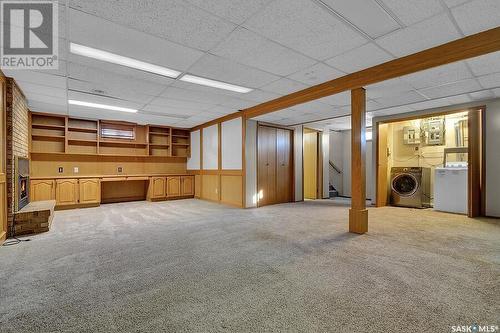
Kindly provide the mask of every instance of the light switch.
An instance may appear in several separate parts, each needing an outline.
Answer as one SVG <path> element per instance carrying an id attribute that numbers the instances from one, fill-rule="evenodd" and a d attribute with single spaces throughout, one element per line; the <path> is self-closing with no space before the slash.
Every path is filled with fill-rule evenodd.
<path id="1" fill-rule="evenodd" d="M 79 168 L 78 167 L 74 167 L 74 173 L 79 173 Z"/>
<path id="2" fill-rule="evenodd" d="M 117 169 L 118 173 L 122 173 L 123 169 L 122 167 L 118 167 Z"/>
<path id="3" fill-rule="evenodd" d="M 63 173 L 63 167 L 59 167 L 58 170 L 59 173 Z"/>

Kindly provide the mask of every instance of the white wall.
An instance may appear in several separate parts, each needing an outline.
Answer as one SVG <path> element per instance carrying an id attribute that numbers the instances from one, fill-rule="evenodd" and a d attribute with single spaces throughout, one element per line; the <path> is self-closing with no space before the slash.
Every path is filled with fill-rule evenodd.
<path id="1" fill-rule="evenodd" d="M 218 170 L 218 124 L 203 128 L 202 134 L 203 136 L 203 170 Z"/>
<path id="2" fill-rule="evenodd" d="M 190 133 L 190 142 L 191 156 L 188 158 L 187 163 L 187 169 L 190 170 L 199 170 L 200 168 L 200 130 L 197 130 Z"/>
<path id="3" fill-rule="evenodd" d="M 246 196 L 246 208 L 255 207 L 257 206 L 257 121 L 251 120 L 246 120 L 245 141 L 245 151 L 246 171 L 245 180 L 246 184 L 245 188 Z"/>
<path id="4" fill-rule="evenodd" d="M 486 126 L 485 130 L 486 140 L 486 157 L 486 216 L 500 217 L 500 178 L 499 174 L 500 166 L 500 155 L 499 151 L 500 141 L 500 99 L 482 101 L 462 104 L 439 108 L 423 110 L 410 113 L 379 117 L 373 118 L 372 122 L 374 125 L 373 129 L 374 133 L 372 137 L 376 137 L 377 126 L 375 126 L 377 122 L 397 119 L 410 116 L 423 116 L 435 113 L 472 108 L 482 106 L 486 106 Z M 372 174 L 376 173 L 376 156 L 372 155 Z M 372 177 L 371 187 L 375 189 L 376 183 L 376 179 Z M 372 147 L 376 152 L 376 139 L 372 143 Z"/>
<path id="5" fill-rule="evenodd" d="M 227 170 L 238 170 L 242 169 L 242 118 L 237 118 L 221 123 L 221 151 L 222 169 Z"/>

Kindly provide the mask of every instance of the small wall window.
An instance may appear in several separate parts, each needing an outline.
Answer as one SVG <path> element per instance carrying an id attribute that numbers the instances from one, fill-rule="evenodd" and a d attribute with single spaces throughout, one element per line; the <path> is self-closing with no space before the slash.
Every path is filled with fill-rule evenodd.
<path id="1" fill-rule="evenodd" d="M 101 137 L 104 138 L 125 139 L 126 140 L 135 140 L 135 126 L 131 125 L 123 124 L 115 124 L 101 123 Z"/>

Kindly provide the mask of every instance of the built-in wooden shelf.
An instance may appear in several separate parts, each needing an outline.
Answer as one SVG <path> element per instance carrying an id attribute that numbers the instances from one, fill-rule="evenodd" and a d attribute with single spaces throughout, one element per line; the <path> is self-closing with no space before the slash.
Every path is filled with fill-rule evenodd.
<path id="1" fill-rule="evenodd" d="M 161 158 L 176 157 L 184 158 L 190 156 L 190 131 L 186 129 L 175 128 L 157 125 L 141 125 L 125 122 L 81 119 L 60 115 L 51 114 L 31 113 L 31 153 L 38 154 L 57 154 L 94 156 L 133 157 L 157 157 Z M 109 132 L 113 133 L 115 129 L 118 136 L 122 133 L 128 134 L 126 138 L 119 138 L 109 137 Z M 105 128 L 107 137 L 103 137 Z"/>

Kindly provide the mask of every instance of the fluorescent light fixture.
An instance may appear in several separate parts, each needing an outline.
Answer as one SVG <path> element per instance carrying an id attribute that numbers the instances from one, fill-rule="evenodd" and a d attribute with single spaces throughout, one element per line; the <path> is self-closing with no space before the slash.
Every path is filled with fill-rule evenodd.
<path id="1" fill-rule="evenodd" d="M 188 74 L 186 74 L 179 79 L 183 81 L 206 86 L 222 89 L 228 90 L 240 93 L 247 93 L 253 90 L 253 89 L 235 85 L 227 83 L 209 79 L 196 76 Z"/>
<path id="2" fill-rule="evenodd" d="M 88 107 L 95 108 L 110 110 L 117 111 L 134 113 L 138 112 L 138 110 L 129 108 L 114 106 L 102 104 L 87 102 L 75 100 L 68 100 L 69 105 L 75 105 Z"/>
<path id="3" fill-rule="evenodd" d="M 74 54 L 112 63 L 160 75 L 172 78 L 177 78 L 181 73 L 181 72 L 164 67 L 152 64 L 138 60 L 119 55 L 105 51 L 97 49 L 74 43 L 70 43 L 70 52 Z"/>

